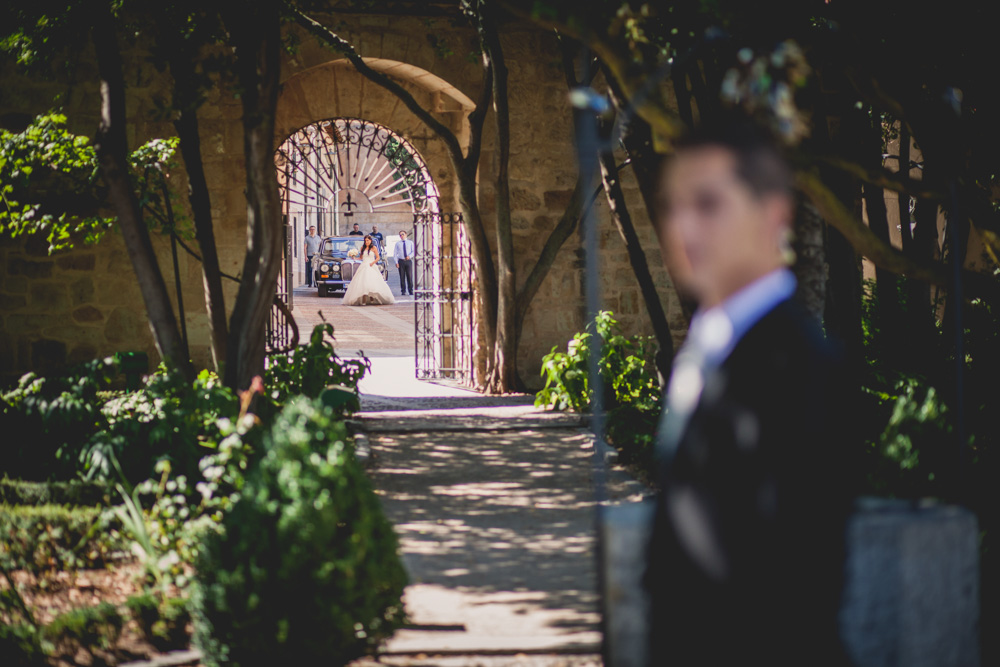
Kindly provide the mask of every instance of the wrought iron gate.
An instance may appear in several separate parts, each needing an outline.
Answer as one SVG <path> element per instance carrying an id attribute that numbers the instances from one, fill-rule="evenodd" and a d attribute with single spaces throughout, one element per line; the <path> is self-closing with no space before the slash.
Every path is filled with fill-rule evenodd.
<path id="1" fill-rule="evenodd" d="M 298 331 L 291 312 L 293 305 L 293 228 L 285 223 L 282 227 L 284 253 L 277 280 L 276 291 L 267 324 L 266 339 L 266 349 L 268 353 L 277 353 L 289 351 L 298 345 Z"/>
<path id="2" fill-rule="evenodd" d="M 416 378 L 426 380 L 453 380 L 463 384 L 473 384 L 473 287 L 474 279 L 469 240 L 465 232 L 462 215 L 458 213 L 420 213 L 414 217 L 414 269 L 416 322 L 415 351 Z"/>

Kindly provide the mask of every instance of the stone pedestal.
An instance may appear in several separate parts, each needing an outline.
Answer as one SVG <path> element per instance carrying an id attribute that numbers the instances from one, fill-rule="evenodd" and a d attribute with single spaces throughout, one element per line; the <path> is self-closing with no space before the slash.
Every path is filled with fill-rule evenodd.
<path id="1" fill-rule="evenodd" d="M 848 527 L 848 548 L 845 589 L 840 616 L 842 637 L 850 656 L 861 667 L 928 667 L 946 665 L 953 667 L 974 667 L 979 664 L 978 622 L 979 613 L 978 529 L 975 515 L 960 507 L 874 499 L 867 499 L 861 502 Z"/>

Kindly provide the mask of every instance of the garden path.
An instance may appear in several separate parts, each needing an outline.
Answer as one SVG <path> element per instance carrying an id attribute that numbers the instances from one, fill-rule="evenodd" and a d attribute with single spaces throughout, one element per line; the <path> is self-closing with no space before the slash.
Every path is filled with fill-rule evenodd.
<path id="1" fill-rule="evenodd" d="M 404 597 L 411 624 L 393 637 L 377 660 L 361 660 L 354 666 L 395 665 L 574 667 L 600 665 L 601 633 L 594 548 L 595 500 L 591 475 L 592 437 L 579 417 L 535 410 L 532 395 L 487 397 L 462 388 L 416 381 L 413 372 L 413 301 L 386 307 L 343 307 L 337 299 L 321 299 L 297 292 L 295 313 L 304 336 L 312 329 L 307 314 L 320 308 L 335 327 L 339 353 L 345 356 L 360 348 L 372 359 L 372 373 L 361 382 L 362 408 L 354 423 L 370 451 L 371 474 L 386 512 L 399 534 L 402 557 L 411 578 Z M 611 498 L 638 497 L 644 489 L 621 471 L 612 471 L 607 491 Z"/>

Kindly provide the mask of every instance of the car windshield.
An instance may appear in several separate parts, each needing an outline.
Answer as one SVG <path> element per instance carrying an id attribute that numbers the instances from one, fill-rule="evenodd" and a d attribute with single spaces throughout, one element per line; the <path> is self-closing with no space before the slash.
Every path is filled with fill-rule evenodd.
<path id="1" fill-rule="evenodd" d="M 332 237 L 325 239 L 321 254 L 323 255 L 343 258 L 348 257 L 349 252 L 354 251 L 349 254 L 356 256 L 359 252 L 363 241 L 363 237 L 356 237 L 342 238 Z"/>

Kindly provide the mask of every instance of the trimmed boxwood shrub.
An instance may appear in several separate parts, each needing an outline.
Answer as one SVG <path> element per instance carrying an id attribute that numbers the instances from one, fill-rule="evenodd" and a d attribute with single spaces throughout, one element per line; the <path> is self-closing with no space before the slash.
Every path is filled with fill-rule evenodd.
<path id="1" fill-rule="evenodd" d="M 223 520 L 221 532 L 206 535 L 190 600 L 196 643 L 202 650 L 206 665 L 309 664 L 342 665 L 374 648 L 380 640 L 389 636 L 403 621 L 402 592 L 406 582 L 395 533 L 384 516 L 378 500 L 347 439 L 345 427 L 321 401 L 298 398 L 287 404 L 264 439 L 264 456 L 244 486 L 241 499 Z"/>
<path id="2" fill-rule="evenodd" d="M 99 566 L 123 554 L 128 549 L 118 531 L 109 529 L 109 518 L 100 507 L 76 507 L 53 505 L 23 506 L 0 505 L 0 565 L 8 570 L 25 569 L 36 572 Z"/>
<path id="3" fill-rule="evenodd" d="M 0 480 L 0 502 L 12 505 L 101 505 L 108 504 L 111 499 L 117 496 L 113 488 L 104 483 L 76 480 L 61 482 L 38 482 L 5 478 Z"/>
<path id="4" fill-rule="evenodd" d="M 80 646 L 90 652 L 97 648 L 106 650 L 113 646 L 120 635 L 125 619 L 113 603 L 103 602 L 95 606 L 74 609 L 59 615 L 42 630 L 42 635 L 60 651 L 71 654 Z"/>

